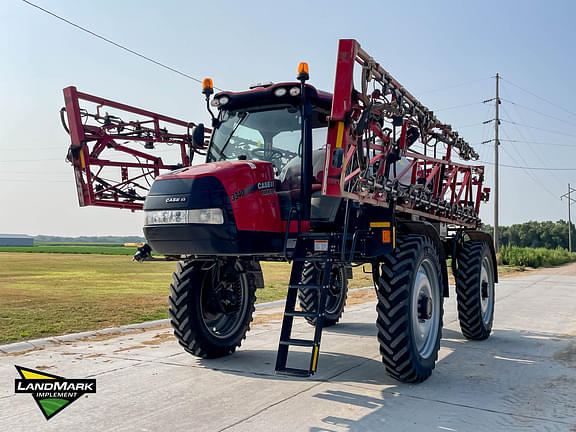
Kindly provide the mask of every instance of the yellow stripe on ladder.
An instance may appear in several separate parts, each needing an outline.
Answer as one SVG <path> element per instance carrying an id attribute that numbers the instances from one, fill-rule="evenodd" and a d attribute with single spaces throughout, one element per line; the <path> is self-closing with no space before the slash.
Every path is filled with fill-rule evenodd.
<path id="1" fill-rule="evenodd" d="M 318 357 L 319 346 L 316 345 L 314 348 L 314 351 L 312 365 L 312 372 L 315 372 L 316 370 L 317 365 Z"/>

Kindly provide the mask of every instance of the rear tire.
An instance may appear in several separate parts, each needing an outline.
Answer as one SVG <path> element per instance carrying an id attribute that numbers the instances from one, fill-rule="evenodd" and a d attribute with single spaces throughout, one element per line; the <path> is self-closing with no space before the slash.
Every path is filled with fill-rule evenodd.
<path id="1" fill-rule="evenodd" d="M 464 242 L 456 258 L 456 270 L 455 274 L 459 321 L 462 332 L 465 337 L 472 340 L 485 340 L 490 336 L 494 315 L 494 273 L 493 262 L 489 246 L 486 242 L 475 240 Z"/>
<path id="2" fill-rule="evenodd" d="M 331 274 L 330 288 L 326 298 L 326 302 L 325 315 L 323 327 L 329 327 L 338 323 L 343 313 L 347 297 L 348 286 L 345 269 L 341 266 L 333 266 Z M 300 288 L 298 294 L 299 303 L 302 311 L 315 314 L 318 309 L 320 291 L 313 289 L 304 289 Z M 317 284 L 321 283 L 323 271 L 323 266 L 318 266 L 311 262 L 305 262 L 301 282 L 303 284 Z M 317 318 L 305 317 L 306 321 L 315 327 Z"/>
<path id="3" fill-rule="evenodd" d="M 403 382 L 416 383 L 426 380 L 431 374 L 438 356 L 442 329 L 443 299 L 442 295 L 443 279 L 439 254 L 434 243 L 425 235 L 411 235 L 398 236 L 394 251 L 382 259 L 379 270 L 376 263 L 373 268 L 375 285 L 377 289 L 378 301 L 377 308 L 378 316 L 377 320 L 378 336 L 383 363 L 389 375 L 395 379 Z"/>
<path id="4" fill-rule="evenodd" d="M 235 259 L 225 261 L 200 261 L 178 262 L 178 269 L 173 275 L 173 282 L 170 286 L 171 293 L 169 298 L 171 322 L 177 339 L 187 352 L 202 358 L 214 358 L 233 353 L 246 336 L 254 312 L 255 294 L 259 273 L 261 278 L 260 263 Z"/>

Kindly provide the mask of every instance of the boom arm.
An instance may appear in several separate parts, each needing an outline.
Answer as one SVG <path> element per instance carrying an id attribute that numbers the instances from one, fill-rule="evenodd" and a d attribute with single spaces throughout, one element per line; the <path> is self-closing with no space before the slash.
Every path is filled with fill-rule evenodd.
<path id="1" fill-rule="evenodd" d="M 478 159 L 478 154 L 450 126 L 442 123 L 425 107 L 364 51 L 355 40 L 346 39 L 339 42 L 333 101 L 327 141 L 322 190 L 324 195 L 346 197 L 359 202 L 386 207 L 395 206 L 398 210 L 427 217 L 431 219 L 467 227 L 476 227 L 480 222 L 478 215 L 480 201 L 488 199 L 489 188 L 482 191 L 484 167 L 464 165 L 451 161 L 452 150 L 457 151 L 462 160 Z M 360 91 L 354 88 L 354 69 L 360 69 Z M 413 150 L 419 144 L 422 151 Z M 446 149 L 437 148 L 442 143 Z"/>
<path id="2" fill-rule="evenodd" d="M 80 206 L 92 205 L 140 210 L 152 180 L 163 171 L 170 171 L 190 165 L 194 152 L 203 154 L 204 146 L 194 146 L 190 133 L 195 124 L 80 92 L 74 87 L 68 87 L 64 89 L 65 107 L 61 110 L 62 122 L 70 136 L 71 142 L 67 158 L 73 164 Z M 151 151 L 167 152 L 161 156 L 154 155 Z M 134 118 L 126 121 L 121 118 L 128 115 Z M 80 106 L 90 105 L 93 112 Z M 114 115 L 102 110 L 114 110 Z M 167 148 L 158 149 L 160 145 Z M 211 131 L 206 129 L 208 136 Z M 169 155 L 170 148 L 174 149 Z"/>

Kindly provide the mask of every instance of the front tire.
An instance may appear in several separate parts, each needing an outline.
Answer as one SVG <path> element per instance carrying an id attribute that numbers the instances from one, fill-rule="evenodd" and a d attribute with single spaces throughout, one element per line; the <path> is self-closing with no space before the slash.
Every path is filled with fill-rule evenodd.
<path id="1" fill-rule="evenodd" d="M 494 315 L 495 292 L 494 288 L 494 266 L 489 245 L 483 241 L 465 241 L 456 257 L 456 270 L 455 274 L 459 321 L 462 332 L 465 337 L 472 340 L 485 340 L 490 336 Z"/>
<path id="2" fill-rule="evenodd" d="M 169 298 L 171 322 L 176 338 L 186 351 L 196 356 L 204 358 L 217 358 L 231 353 L 240 346 L 248 331 L 254 309 L 257 276 L 261 272 L 259 263 L 234 259 L 223 261 L 199 261 L 179 262 L 177 271 L 173 275 L 173 282 L 170 286 L 171 293 Z"/>
<path id="3" fill-rule="evenodd" d="M 373 269 L 378 298 L 377 310 L 378 314 L 377 325 L 382 361 L 389 375 L 395 379 L 403 382 L 416 383 L 426 380 L 431 374 L 438 356 L 442 329 L 443 301 L 442 293 L 443 279 L 439 254 L 434 243 L 427 236 L 410 234 L 398 237 L 396 247 L 393 252 L 382 259 L 380 269 L 375 265 Z"/>

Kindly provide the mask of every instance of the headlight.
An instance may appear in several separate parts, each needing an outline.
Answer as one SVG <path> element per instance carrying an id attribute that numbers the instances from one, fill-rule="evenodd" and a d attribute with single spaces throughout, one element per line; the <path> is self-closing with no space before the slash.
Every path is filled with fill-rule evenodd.
<path id="1" fill-rule="evenodd" d="M 282 97 L 282 96 L 286 95 L 287 91 L 286 88 L 281 87 L 274 90 L 274 95 L 278 97 Z"/>
<path id="2" fill-rule="evenodd" d="M 208 209 L 188 210 L 188 216 L 189 218 L 188 223 L 216 224 L 224 224 L 224 219 L 222 210 L 218 208 L 211 208 L 213 209 Z"/>
<path id="3" fill-rule="evenodd" d="M 192 223 L 205 224 L 224 224 L 224 219 L 222 210 L 218 208 L 214 208 L 210 209 L 177 210 L 145 211 L 145 225 L 181 224 L 188 224 Z"/>
<path id="4" fill-rule="evenodd" d="M 220 105 L 224 105 L 228 103 L 230 99 L 229 97 L 224 95 L 225 96 L 221 96 L 218 100 Z"/>
<path id="5" fill-rule="evenodd" d="M 300 93 L 300 88 L 298 87 L 292 87 L 289 92 L 291 96 L 298 96 Z"/>

